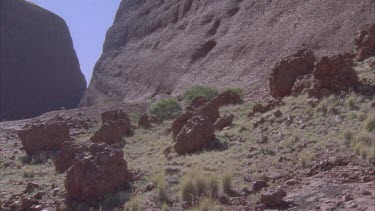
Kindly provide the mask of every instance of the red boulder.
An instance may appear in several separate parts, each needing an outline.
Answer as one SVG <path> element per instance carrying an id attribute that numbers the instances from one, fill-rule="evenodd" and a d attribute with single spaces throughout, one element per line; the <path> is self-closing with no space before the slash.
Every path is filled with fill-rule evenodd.
<path id="1" fill-rule="evenodd" d="M 67 141 L 69 142 L 64 142 L 61 147 L 61 149 L 58 153 L 54 161 L 55 166 L 56 168 L 59 172 L 63 172 L 67 170 L 73 163 L 74 160 L 76 156 L 85 152 L 88 151 L 88 147 L 86 145 L 78 143 L 74 141 Z"/>
<path id="2" fill-rule="evenodd" d="M 19 132 L 18 135 L 22 142 L 23 147 L 27 154 L 30 155 L 36 154 L 44 151 L 59 150 L 64 141 L 73 141 L 69 134 L 69 128 L 66 124 L 58 122 L 46 122 L 48 123 L 36 124 L 32 125 L 25 129 Z"/>
<path id="3" fill-rule="evenodd" d="M 86 202 L 97 200 L 108 194 L 116 191 L 127 183 L 131 178 L 127 168 L 127 164 L 123 157 L 123 150 L 114 149 L 103 143 L 99 144 L 94 144 L 90 146 L 88 152 L 81 154 L 75 158 L 72 166 L 67 171 L 67 175 L 65 181 L 65 186 L 68 199 L 73 199 Z"/>
<path id="4" fill-rule="evenodd" d="M 91 137 L 90 141 L 95 143 L 99 143 L 101 142 L 109 144 L 113 144 L 121 141 L 122 138 L 130 133 L 131 129 L 131 122 L 129 116 L 124 112 L 120 110 L 116 110 L 112 111 L 109 111 L 102 114 L 102 125 L 96 133 Z"/>
<path id="5" fill-rule="evenodd" d="M 175 151 L 179 154 L 183 154 L 192 153 L 196 151 L 201 150 L 213 141 L 215 136 L 214 135 L 215 129 L 213 124 L 207 116 L 194 116 L 193 118 L 187 121 L 187 122 L 175 139 L 174 147 Z"/>
<path id="6" fill-rule="evenodd" d="M 316 59 L 314 53 L 310 50 L 306 49 L 302 49 L 296 53 L 285 58 L 278 62 L 272 71 L 271 75 L 269 79 L 269 86 L 272 96 L 276 98 L 280 97 L 284 97 L 290 95 L 292 91 L 293 86 L 298 76 L 304 75 L 312 72 L 314 68 L 314 64 Z"/>

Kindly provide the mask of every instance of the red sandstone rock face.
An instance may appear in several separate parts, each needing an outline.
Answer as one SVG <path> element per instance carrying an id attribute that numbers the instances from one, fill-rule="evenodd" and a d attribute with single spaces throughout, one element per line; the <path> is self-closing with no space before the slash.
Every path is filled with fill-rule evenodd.
<path id="1" fill-rule="evenodd" d="M 68 169 L 65 184 L 68 198 L 86 202 L 97 200 L 107 194 L 115 191 L 119 189 L 129 181 L 130 177 L 127 167 L 127 164 L 123 157 L 123 150 L 114 149 L 104 144 L 94 144 L 89 147 L 89 152 L 82 154 L 75 159 L 72 166 Z"/>
<path id="2" fill-rule="evenodd" d="M 375 24 L 371 24 L 366 26 L 359 32 L 357 37 L 354 42 L 356 46 L 357 54 L 357 61 L 362 61 L 372 56 L 375 56 Z"/>
<path id="3" fill-rule="evenodd" d="M 62 107 L 67 108 L 76 108 L 86 88 L 86 82 L 84 77 L 80 70 L 79 63 L 73 45 L 69 30 L 64 20 L 52 13 L 35 5 L 22 0 L 0 0 L 0 18 L 1 22 L 0 27 L 0 121 L 7 120 L 14 120 L 28 118 L 37 116 L 49 111 L 58 110 Z"/>
<path id="4" fill-rule="evenodd" d="M 69 134 L 69 128 L 66 124 L 57 122 L 46 122 L 48 123 L 36 124 L 30 125 L 29 128 L 20 131 L 18 135 L 22 142 L 23 148 L 28 155 L 33 155 L 44 151 L 59 150 L 64 142 L 69 141 L 73 141 Z"/>
<path id="5" fill-rule="evenodd" d="M 284 97 L 290 95 L 292 91 L 293 86 L 298 76 L 304 75 L 312 72 L 314 68 L 314 64 L 316 59 L 314 54 L 311 50 L 303 49 L 294 54 L 283 59 L 276 64 L 272 71 L 271 75 L 269 79 L 269 85 L 272 96 L 276 98 L 279 97 Z"/>
<path id="6" fill-rule="evenodd" d="M 76 156 L 85 152 L 88 151 L 88 147 L 86 145 L 78 143 L 74 141 L 67 141 L 62 144 L 61 149 L 58 153 L 54 162 L 56 168 L 59 172 L 63 172 L 67 170 L 73 163 L 74 160 Z"/>
<path id="7" fill-rule="evenodd" d="M 183 154 L 190 153 L 200 150 L 206 146 L 214 140 L 214 135 L 215 129 L 212 123 L 207 116 L 199 116 L 195 116 L 186 123 L 179 134 L 177 136 L 175 140 L 174 147 L 175 151 L 179 154 Z"/>
<path id="8" fill-rule="evenodd" d="M 329 1 L 325 0 L 307 1 L 294 0 L 272 1 L 246 0 L 241 1 L 183 0 L 156 0 L 152 1 L 124 0 L 121 4 L 112 27 L 108 31 L 103 53 L 96 66 L 90 85 L 81 102 L 84 106 L 102 103 L 108 100 L 141 100 L 153 97 L 157 98 L 172 95 L 176 96 L 191 85 L 202 84 L 217 87 L 243 87 L 253 98 L 268 95 L 267 81 L 274 63 L 304 45 L 314 51 L 316 56 L 331 55 L 351 51 L 354 47 L 352 41 L 356 33 L 363 25 L 375 22 L 373 0 L 354 1 L 350 0 Z"/>
<path id="9" fill-rule="evenodd" d="M 113 144 L 121 141 L 121 140 L 124 136 L 129 135 L 129 133 L 131 129 L 131 122 L 129 117 L 126 113 L 121 110 L 112 110 L 114 111 L 110 111 L 102 113 L 102 125 L 96 133 L 91 137 L 90 141 L 96 143 L 100 143 L 100 142 L 109 144 Z"/>

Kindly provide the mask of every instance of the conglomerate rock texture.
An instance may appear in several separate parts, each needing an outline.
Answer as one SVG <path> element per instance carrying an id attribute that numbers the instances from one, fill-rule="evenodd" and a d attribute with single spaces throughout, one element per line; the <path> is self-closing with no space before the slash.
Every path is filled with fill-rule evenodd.
<path id="1" fill-rule="evenodd" d="M 59 109 L 62 107 L 69 108 L 73 108 L 77 106 L 86 88 L 86 82 L 80 68 L 69 30 L 64 20 L 56 15 L 44 9 L 23 0 L 0 0 L 0 121 L 5 120 L 13 120 L 34 117 L 46 112 Z"/>
<path id="2" fill-rule="evenodd" d="M 180 0 L 123 0 L 117 13 L 114 24 L 108 31 L 102 56 L 97 63 L 90 85 L 81 102 L 82 107 L 116 100 L 137 101 L 152 98 L 158 98 L 170 95 L 177 95 L 192 85 L 201 84 L 217 87 L 244 87 L 248 93 L 247 99 L 268 95 L 267 82 L 271 69 L 278 60 L 292 53 L 302 46 L 310 48 L 318 57 L 353 51 L 354 47 L 353 41 L 361 26 L 375 22 L 375 2 L 371 0 L 354 1 L 350 0 L 339 0 L 335 1 L 317 0 L 304 1 L 296 0 L 270 1 L 248 0 Z"/>

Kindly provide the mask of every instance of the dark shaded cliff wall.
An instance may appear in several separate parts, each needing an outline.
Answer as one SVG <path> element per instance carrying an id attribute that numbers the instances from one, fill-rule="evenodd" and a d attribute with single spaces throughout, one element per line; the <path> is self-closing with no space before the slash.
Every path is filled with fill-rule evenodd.
<path id="1" fill-rule="evenodd" d="M 0 0 L 0 120 L 12 120 L 33 117 L 49 111 L 60 109 L 62 107 L 69 108 L 73 108 L 77 106 L 86 88 L 86 81 L 81 71 L 76 53 L 74 49 L 69 30 L 64 20 L 56 15 L 48 11 L 30 3 L 20 0 Z"/>
<path id="2" fill-rule="evenodd" d="M 318 56 L 343 52 L 352 51 L 355 33 L 362 25 L 375 22 L 375 0 L 337 0 L 333 1 L 321 0 L 284 0 L 280 1 L 270 0 L 143 0 L 123 0 L 118 11 L 113 25 L 108 31 L 103 53 L 96 65 L 90 85 L 81 102 L 83 106 L 91 105 L 113 100 L 137 101 L 154 97 L 158 98 L 178 94 L 188 87 L 195 84 L 205 84 L 217 87 L 244 87 L 250 97 L 266 96 L 268 91 L 267 81 L 271 68 L 279 59 L 304 45 L 314 50 Z"/>

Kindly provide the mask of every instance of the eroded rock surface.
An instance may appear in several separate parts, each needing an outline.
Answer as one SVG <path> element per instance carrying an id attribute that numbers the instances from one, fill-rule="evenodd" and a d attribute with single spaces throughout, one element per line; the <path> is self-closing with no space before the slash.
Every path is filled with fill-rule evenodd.
<path id="1" fill-rule="evenodd" d="M 102 125 L 96 133 L 90 138 L 91 142 L 97 143 L 104 142 L 102 143 L 113 144 L 121 141 L 122 138 L 130 133 L 131 129 L 131 122 L 129 117 L 124 111 L 120 110 L 113 110 L 102 113 Z"/>
<path id="2" fill-rule="evenodd" d="M 202 116 L 196 115 L 186 123 L 179 134 L 177 136 L 175 140 L 174 147 L 175 151 L 179 154 L 183 154 L 190 153 L 200 150 L 206 146 L 211 142 L 214 141 L 214 137 L 215 128 L 213 124 L 207 116 Z"/>
<path id="3" fill-rule="evenodd" d="M 56 122 L 45 122 L 47 123 L 35 124 L 27 125 L 25 129 L 21 130 L 18 135 L 22 142 L 23 148 L 28 155 L 33 155 L 45 151 L 59 150 L 62 144 L 66 141 L 72 141 L 69 132 L 69 128 L 66 123 Z"/>
<path id="4" fill-rule="evenodd" d="M 63 172 L 67 170 L 73 163 L 74 160 L 76 156 L 85 152 L 88 151 L 88 147 L 86 145 L 78 143 L 74 141 L 67 141 L 62 144 L 61 149 L 58 153 L 54 162 L 56 168 L 59 172 Z"/>
<path id="5" fill-rule="evenodd" d="M 288 0 L 282 1 L 260 1 L 254 0 L 238 1 L 184 0 L 180 1 L 170 0 L 141 1 L 135 0 L 123 0 L 118 10 L 114 24 L 108 31 L 103 53 L 96 66 L 88 89 L 80 104 L 85 106 L 97 104 L 112 100 L 142 100 L 180 94 L 185 89 L 197 84 L 208 85 L 215 87 L 242 87 L 249 92 L 248 98 L 257 98 L 268 94 L 267 80 L 275 62 L 294 52 L 302 46 L 312 49 L 317 57 L 352 51 L 355 34 L 363 25 L 375 22 L 373 0 L 354 1 L 350 0 L 332 1 L 321 0 L 313 1 Z"/>
<path id="6" fill-rule="evenodd" d="M 74 161 L 72 166 L 68 169 L 65 182 L 65 186 L 67 193 L 67 197 L 70 199 L 74 199 L 87 202 L 100 199 L 100 198 L 121 188 L 129 181 L 131 177 L 127 167 L 127 162 L 123 159 L 124 154 L 122 150 L 114 149 L 103 143 L 99 144 L 94 144 L 89 147 L 89 151 L 78 156 Z"/>
<path id="7" fill-rule="evenodd" d="M 357 61 L 362 61 L 372 56 L 375 56 L 375 24 L 370 24 L 366 26 L 358 33 L 356 40 L 355 38 L 355 42 L 357 53 Z"/>
<path id="8" fill-rule="evenodd" d="M 37 116 L 49 111 L 58 110 L 63 107 L 66 108 L 76 108 L 86 88 L 86 81 L 81 71 L 76 53 L 74 49 L 69 30 L 64 20 L 56 15 L 40 7 L 23 0 L 2 0 L 0 3 L 0 17 L 1 21 L 0 32 L 0 121 L 7 120 L 14 120 L 28 118 Z"/>
<path id="9" fill-rule="evenodd" d="M 314 53 L 310 50 L 306 49 L 302 49 L 296 53 L 285 58 L 279 61 L 273 69 L 271 75 L 269 79 L 269 85 L 272 96 L 276 98 L 280 97 L 284 97 L 290 95 L 295 82 L 298 76 L 304 75 L 312 72 L 314 68 L 314 64 L 316 59 Z"/>

